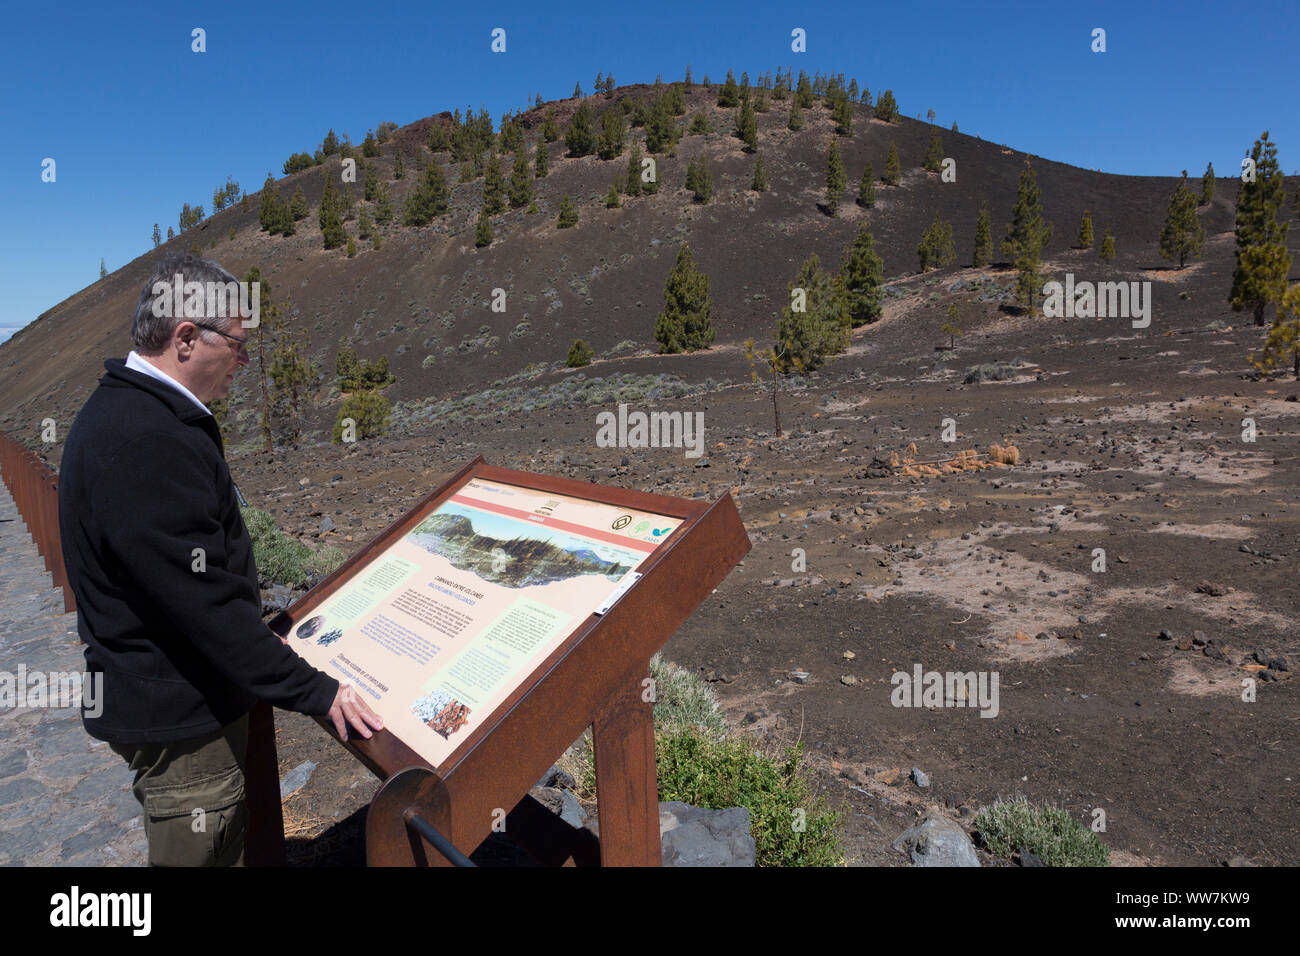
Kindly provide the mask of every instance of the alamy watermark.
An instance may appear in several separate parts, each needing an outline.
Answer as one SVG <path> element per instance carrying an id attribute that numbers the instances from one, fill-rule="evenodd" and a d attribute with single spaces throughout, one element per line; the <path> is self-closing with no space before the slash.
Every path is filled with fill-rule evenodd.
<path id="1" fill-rule="evenodd" d="M 924 671 L 921 663 L 916 663 L 910 675 L 903 671 L 897 671 L 890 677 L 895 689 L 891 693 L 891 703 L 896 707 L 978 707 L 982 718 L 996 717 L 999 712 L 999 673 L 995 671 L 948 672 Z"/>
<path id="2" fill-rule="evenodd" d="M 211 282 L 185 281 L 180 273 L 175 273 L 171 283 L 161 280 L 154 283 L 151 292 L 154 297 L 152 312 L 156 318 L 169 317 L 193 319 L 238 317 L 243 328 L 256 328 L 260 320 L 260 281 L 248 282 L 241 281 Z"/>
<path id="3" fill-rule="evenodd" d="M 704 412 L 671 412 L 653 411 L 649 413 L 638 411 L 628 412 L 626 403 L 619 403 L 617 416 L 611 411 L 599 412 L 596 417 L 597 428 L 596 445 L 601 448 L 620 447 L 634 448 L 659 447 L 686 448 L 685 458 L 699 458 L 704 452 Z"/>
<path id="4" fill-rule="evenodd" d="M 1131 318 L 1133 328 L 1148 328 L 1151 320 L 1151 281 L 1143 281 L 1094 283 L 1086 280 L 1076 283 L 1072 273 L 1067 273 L 1064 284 L 1053 279 L 1043 285 L 1043 313 L 1046 318 Z"/>
<path id="5" fill-rule="evenodd" d="M 0 710 L 28 707 L 70 708 L 84 706 L 84 715 L 95 719 L 103 714 L 104 674 L 98 673 L 28 671 L 25 664 L 19 664 L 16 672 L 0 671 Z"/>

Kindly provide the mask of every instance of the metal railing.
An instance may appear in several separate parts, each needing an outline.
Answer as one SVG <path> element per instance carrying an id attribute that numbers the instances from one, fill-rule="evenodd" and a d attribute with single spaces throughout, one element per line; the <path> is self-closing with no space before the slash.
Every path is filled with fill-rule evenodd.
<path id="1" fill-rule="evenodd" d="M 0 476 L 14 498 L 17 508 L 33 539 L 55 586 L 63 590 L 65 614 L 75 610 L 75 598 L 67 580 L 58 521 L 58 476 L 34 453 L 0 431 Z"/>

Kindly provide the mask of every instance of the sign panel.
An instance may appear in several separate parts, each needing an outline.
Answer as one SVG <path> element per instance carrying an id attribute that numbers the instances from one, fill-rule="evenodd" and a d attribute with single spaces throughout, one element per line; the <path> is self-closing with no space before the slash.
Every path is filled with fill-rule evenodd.
<path id="1" fill-rule="evenodd" d="M 639 569 L 683 519 L 472 477 L 428 516 L 351 572 L 351 577 L 291 630 L 288 644 L 307 661 L 365 693 L 389 730 L 436 768 L 592 613 L 605 613 L 639 577 Z"/>

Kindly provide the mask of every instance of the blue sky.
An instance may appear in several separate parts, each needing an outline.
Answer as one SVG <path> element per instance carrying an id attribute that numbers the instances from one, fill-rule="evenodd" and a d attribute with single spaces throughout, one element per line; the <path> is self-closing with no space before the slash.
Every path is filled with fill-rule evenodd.
<path id="1" fill-rule="evenodd" d="M 0 268 L 8 294 L 0 311 L 0 340 L 67 296 L 96 281 L 101 257 L 111 272 L 149 249 L 153 223 L 175 227 L 182 202 L 201 203 L 210 212 L 212 190 L 232 175 L 250 194 L 295 151 L 312 151 L 330 127 L 359 143 L 367 129 L 388 118 L 402 125 L 444 109 L 486 106 L 496 120 L 540 92 L 546 100 L 569 97 L 577 80 L 589 94 L 597 72 L 612 72 L 618 84 L 680 79 L 688 62 L 696 79 L 722 80 L 728 68 L 756 75 L 781 66 L 854 76 L 874 93 L 891 87 L 906 116 L 936 110 L 938 123 L 1055 160 L 1129 175 L 1199 175 L 1210 160 L 1220 175 L 1230 175 L 1261 131 L 1269 129 L 1285 173 L 1300 167 L 1300 113 L 1296 61 L 1300 14 L 1295 3 L 985 3 L 942 0 L 928 4 L 628 2 L 443 4 L 405 2 L 280 4 L 230 2 L 177 5 L 73 3 L 8 7 L 0 49 L 1 184 Z M 506 29 L 506 53 L 490 52 L 491 30 Z M 207 53 L 191 52 L 191 29 L 206 30 Z M 791 29 L 806 30 L 807 53 L 791 52 Z M 42 160 L 57 162 L 57 182 L 41 182 Z M 1090 50 L 1095 27 L 1106 29 L 1106 53 Z"/>

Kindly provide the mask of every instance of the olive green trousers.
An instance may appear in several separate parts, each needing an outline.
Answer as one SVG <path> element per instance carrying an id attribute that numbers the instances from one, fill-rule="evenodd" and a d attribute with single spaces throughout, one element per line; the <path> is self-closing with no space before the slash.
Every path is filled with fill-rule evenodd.
<path id="1" fill-rule="evenodd" d="M 111 749 L 124 758 L 135 775 L 132 791 L 143 808 L 144 826 L 148 843 L 148 861 L 151 866 L 242 866 L 248 813 L 245 797 L 244 767 L 248 741 L 249 716 L 244 716 L 219 730 L 197 738 L 163 744 L 110 744 Z"/>

